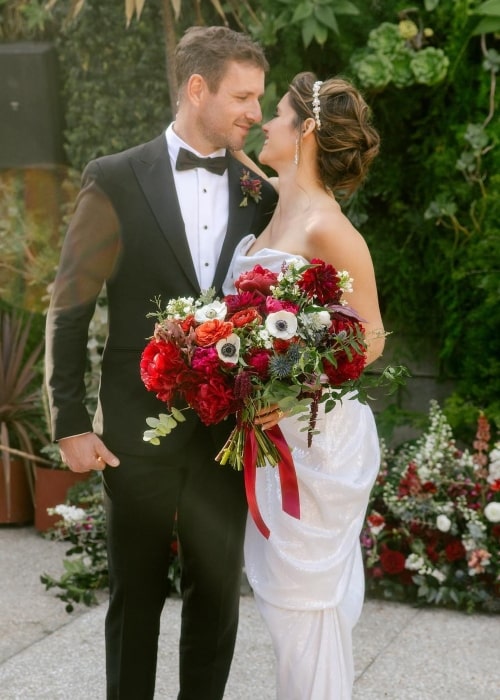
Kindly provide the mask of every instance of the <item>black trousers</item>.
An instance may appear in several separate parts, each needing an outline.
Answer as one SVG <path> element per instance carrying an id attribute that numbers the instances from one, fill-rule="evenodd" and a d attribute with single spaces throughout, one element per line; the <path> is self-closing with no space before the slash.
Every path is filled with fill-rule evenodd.
<path id="1" fill-rule="evenodd" d="M 182 567 L 182 612 L 178 700 L 222 700 L 233 654 L 238 621 L 244 529 L 247 509 L 242 474 L 227 466 L 222 467 L 213 460 L 217 450 L 210 443 L 210 433 L 201 425 L 185 449 L 174 457 L 145 459 L 119 454 L 121 464 L 117 469 L 106 468 L 104 476 L 108 523 L 108 549 L 110 580 L 110 602 L 105 625 L 106 640 L 107 700 L 150 700 L 154 697 L 160 617 L 168 589 L 167 577 L 171 537 L 176 512 Z"/>

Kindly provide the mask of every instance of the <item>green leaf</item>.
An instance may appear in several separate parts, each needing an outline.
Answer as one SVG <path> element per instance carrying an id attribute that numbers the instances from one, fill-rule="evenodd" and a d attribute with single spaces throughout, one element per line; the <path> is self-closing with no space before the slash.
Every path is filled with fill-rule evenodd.
<path id="1" fill-rule="evenodd" d="M 312 15 L 313 11 L 313 7 L 311 3 L 307 2 L 303 2 L 297 6 L 293 15 L 292 20 L 293 23 L 297 22 L 301 22 L 301 21 L 306 19 Z"/>
<path id="2" fill-rule="evenodd" d="M 476 8 L 471 14 L 478 15 L 487 15 L 500 17 L 500 0 L 488 0 Z"/>
<path id="3" fill-rule="evenodd" d="M 336 0 L 333 4 L 333 10 L 336 15 L 358 15 L 360 14 L 359 10 L 353 3 L 348 0 Z M 327 0 L 328 4 L 332 0 Z"/>
<path id="4" fill-rule="evenodd" d="M 171 411 L 173 416 L 178 423 L 184 422 L 187 420 L 186 419 L 182 412 L 178 409 L 174 407 L 172 407 Z"/>
<path id="5" fill-rule="evenodd" d="M 316 6 L 314 12 L 315 16 L 322 24 L 331 29 L 337 34 L 339 34 L 339 30 L 337 21 L 331 7 L 321 6 Z M 317 43 L 323 43 L 322 41 Z M 317 31 L 316 34 L 317 37 Z"/>
<path id="6" fill-rule="evenodd" d="M 472 32 L 472 35 L 475 36 L 482 34 L 496 33 L 500 31 L 500 20 L 495 17 L 484 17 L 479 23 Z"/>
<path id="7" fill-rule="evenodd" d="M 439 4 L 440 0 L 425 0 L 424 4 L 425 6 L 425 10 L 429 12 L 434 11 L 432 10 L 436 9 Z"/>
<path id="8" fill-rule="evenodd" d="M 304 47 L 307 48 L 310 44 L 315 35 L 317 24 L 314 18 L 310 16 L 304 23 L 302 27 L 302 36 Z"/>

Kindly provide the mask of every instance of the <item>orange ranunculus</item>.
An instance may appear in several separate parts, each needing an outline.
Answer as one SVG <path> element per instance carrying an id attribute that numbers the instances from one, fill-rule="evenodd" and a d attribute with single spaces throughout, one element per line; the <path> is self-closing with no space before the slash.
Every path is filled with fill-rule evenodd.
<path id="1" fill-rule="evenodd" d="M 239 328 L 243 327 L 257 320 L 259 323 L 262 321 L 262 317 L 254 307 L 249 307 L 249 308 L 238 311 L 231 317 L 231 321 L 234 327 Z"/>
<path id="2" fill-rule="evenodd" d="M 214 319 L 200 324 L 195 330 L 196 342 L 199 347 L 207 347 L 228 336 L 232 333 L 233 327 L 233 323 L 222 321 Z"/>

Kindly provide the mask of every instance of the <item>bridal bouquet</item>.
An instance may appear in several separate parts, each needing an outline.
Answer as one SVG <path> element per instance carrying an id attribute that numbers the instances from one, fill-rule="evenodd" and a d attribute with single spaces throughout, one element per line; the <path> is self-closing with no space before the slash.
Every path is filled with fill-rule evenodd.
<path id="1" fill-rule="evenodd" d="M 243 469 L 250 509 L 262 531 L 266 530 L 254 501 L 255 468 L 267 464 L 278 467 L 282 478 L 283 506 L 286 511 L 299 518 L 298 496 L 293 461 L 279 426 L 264 431 L 253 423 L 259 409 L 274 404 L 289 415 L 303 413 L 310 444 L 315 430 L 315 422 L 319 403 L 324 401 L 327 412 L 346 394 L 354 391 L 365 366 L 366 348 L 362 323 L 356 313 L 341 298 L 352 289 L 348 272 L 339 272 L 318 258 L 307 264 L 295 259 L 284 265 L 278 274 L 258 265 L 238 278 L 235 283 L 236 293 L 218 299 L 212 289 L 197 298 L 179 298 L 169 301 L 164 308 L 157 298 L 157 311 L 149 315 L 156 318 L 154 334 L 143 352 L 140 365 L 141 377 L 146 387 L 167 405 L 168 412 L 147 419 L 144 440 L 156 445 L 184 419 L 183 410 L 193 408 L 205 425 L 218 423 L 231 414 L 236 414 L 237 425 L 217 458 L 220 463 Z"/>

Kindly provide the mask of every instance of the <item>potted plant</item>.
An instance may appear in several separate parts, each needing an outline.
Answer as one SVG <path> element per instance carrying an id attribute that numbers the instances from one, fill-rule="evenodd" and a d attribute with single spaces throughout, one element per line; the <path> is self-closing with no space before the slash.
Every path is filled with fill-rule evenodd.
<path id="1" fill-rule="evenodd" d="M 40 446 L 47 443 L 47 438 L 40 426 L 42 415 L 40 392 L 40 375 L 38 371 L 38 363 L 42 354 L 43 342 L 39 342 L 33 349 L 30 345 L 30 333 L 32 318 L 8 310 L 0 310 L 0 523 L 21 523 L 31 521 L 33 516 L 34 490 L 34 477 L 33 462 L 37 461 L 36 453 Z"/>

